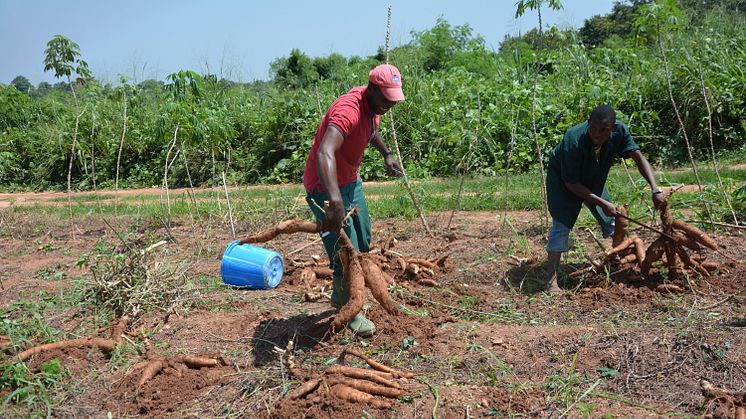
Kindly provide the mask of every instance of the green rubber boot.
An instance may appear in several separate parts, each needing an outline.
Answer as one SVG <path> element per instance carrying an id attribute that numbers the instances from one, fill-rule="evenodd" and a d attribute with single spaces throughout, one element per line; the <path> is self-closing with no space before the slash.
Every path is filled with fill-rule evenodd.
<path id="1" fill-rule="evenodd" d="M 358 313 L 352 320 L 348 322 L 347 327 L 352 330 L 356 334 L 364 337 L 371 336 L 375 331 L 375 326 L 373 322 L 365 317 L 362 313 Z M 331 299 L 332 306 L 338 309 L 345 305 L 349 300 L 349 291 L 345 286 L 343 278 L 334 276 L 333 279 L 333 289 Z"/>
<path id="2" fill-rule="evenodd" d="M 347 288 L 343 278 L 334 274 L 332 284 L 333 282 L 333 288 L 331 298 L 331 302 L 332 306 L 338 309 L 347 303 L 349 299 L 349 291 Z"/>
<path id="3" fill-rule="evenodd" d="M 358 313 L 351 321 L 347 323 L 347 327 L 351 330 L 356 334 L 360 336 L 366 337 L 371 336 L 375 333 L 375 327 L 374 323 L 370 320 L 364 317 L 363 313 Z"/>

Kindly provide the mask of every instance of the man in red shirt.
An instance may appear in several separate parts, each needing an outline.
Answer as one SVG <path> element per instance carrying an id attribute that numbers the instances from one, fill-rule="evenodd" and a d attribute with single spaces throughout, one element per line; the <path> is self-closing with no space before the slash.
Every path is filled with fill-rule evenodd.
<path id="1" fill-rule="evenodd" d="M 344 230 L 357 250 L 365 253 L 370 249 L 371 231 L 371 222 L 358 171 L 366 147 L 371 143 L 383 156 L 386 173 L 391 176 L 402 176 L 402 171 L 377 130 L 381 116 L 404 98 L 400 73 L 396 67 L 384 63 L 370 71 L 368 85 L 354 88 L 336 99 L 322 119 L 317 131 L 307 159 L 303 180 L 307 195 L 306 199 L 316 219 L 322 223 L 322 238 L 334 272 L 333 281 L 332 305 L 339 308 L 349 301 L 349 291 L 345 286 L 341 264 L 338 257 L 338 246 L 337 231 Z M 376 330 L 374 324 L 360 313 L 347 326 L 359 335 L 368 336 Z M 343 223 L 345 215 L 354 206 L 358 211 Z M 330 205 L 323 211 L 325 200 Z"/>

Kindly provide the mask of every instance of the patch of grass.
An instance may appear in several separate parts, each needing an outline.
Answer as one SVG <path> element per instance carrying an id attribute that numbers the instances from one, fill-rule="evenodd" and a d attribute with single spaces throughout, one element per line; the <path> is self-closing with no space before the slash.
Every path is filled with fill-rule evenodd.
<path id="1" fill-rule="evenodd" d="M 499 372 L 502 377 L 509 376 L 507 375 L 515 376 L 515 374 L 506 362 L 501 359 L 493 352 L 487 348 L 480 344 L 476 342 L 471 342 L 468 346 L 468 351 L 475 351 L 479 350 L 483 352 L 490 357 L 492 361 L 489 364 L 492 369 L 490 372 L 492 372 L 492 376 L 487 375 L 491 378 L 490 379 L 491 385 L 495 385 L 498 381 L 494 375 L 494 371 L 493 373 L 492 370 Z M 491 382 L 494 378 L 494 383 Z"/>
<path id="2" fill-rule="evenodd" d="M 425 211 L 449 211 L 457 207 L 465 211 L 502 211 L 505 205 L 502 177 L 466 177 L 460 203 L 455 202 L 460 182 L 459 178 L 416 180 L 412 184 Z M 230 192 L 235 222 L 266 222 L 272 224 L 287 218 L 310 218 L 311 214 L 305 202 L 305 193 L 301 185 L 275 185 L 265 188 L 238 188 Z M 417 215 L 402 181 L 364 185 L 370 211 L 377 218 L 402 217 L 412 221 Z M 648 214 L 649 189 L 634 167 L 630 167 L 632 183 L 621 165 L 615 165 L 609 175 L 607 186 L 616 203 L 631 203 L 631 216 L 638 217 Z M 171 195 L 171 215 L 176 218 L 195 217 L 202 220 L 209 218 L 223 218 L 224 202 L 220 211 L 211 191 L 198 191 L 196 195 L 197 203 L 196 208 L 186 193 Z M 514 211 L 527 210 L 540 210 L 544 207 L 541 195 L 535 192 L 540 189 L 540 180 L 535 172 L 511 175 L 509 209 Z M 118 210 L 119 214 L 135 214 L 140 218 L 162 224 L 164 209 L 160 195 L 121 196 Z M 105 215 L 115 215 L 113 194 L 100 194 L 101 202 L 91 194 L 75 197 L 72 213 L 78 217 L 100 212 Z M 704 164 L 700 164 L 700 177 L 707 188 L 704 196 L 713 206 L 716 213 L 725 216 L 723 200 L 716 187 L 717 181 L 714 171 Z M 658 173 L 658 183 L 662 186 L 695 183 L 693 173 L 685 168 L 681 170 L 668 170 Z M 693 209 L 700 212 L 704 210 L 696 193 L 678 192 L 671 209 Z M 44 206 L 22 207 L 13 206 L 10 211 L 24 212 L 35 211 L 68 217 L 67 206 Z M 720 174 L 726 184 L 735 185 L 746 181 L 746 170 L 723 167 Z M 587 215 L 581 218 L 581 225 L 590 221 Z"/>
<path id="3" fill-rule="evenodd" d="M 37 278 L 47 281 L 58 281 L 63 279 L 66 277 L 66 273 L 60 270 L 63 268 L 59 265 L 53 265 L 45 267 L 38 269 L 35 274 Z"/>
<path id="4" fill-rule="evenodd" d="M 15 302 L 9 307 L 0 312 L 0 335 L 6 335 L 10 341 L 10 349 L 17 351 L 24 349 L 32 344 L 46 343 L 54 341 L 61 331 L 52 327 L 46 322 L 44 313 L 46 309 L 56 304 L 55 297 L 44 293 L 40 293 L 39 299 L 34 301 L 24 300 L 19 300 Z"/>
<path id="5" fill-rule="evenodd" d="M 50 389 L 58 385 L 59 379 L 68 375 L 56 358 L 41 365 L 40 371 L 31 371 L 25 362 L 8 362 L 0 366 L 0 392 L 3 404 L 25 404 L 29 416 L 49 416 L 51 412 Z M 50 326 L 45 320 L 45 311 L 49 308 L 53 308 L 56 304 L 56 298 L 45 293 L 41 293 L 36 301 L 20 300 L 0 312 L 0 334 L 8 337 L 10 343 L 8 349 L 17 352 L 25 349 L 35 344 L 53 342 L 63 332 Z"/>
<path id="6" fill-rule="evenodd" d="M 585 387 L 591 382 L 588 378 L 577 373 L 576 365 L 578 353 L 573 353 L 572 360 L 567 372 L 555 371 L 546 379 L 545 387 L 550 394 L 550 398 L 566 407 L 562 417 L 566 414 L 580 403 L 600 384 L 602 379 L 598 379 L 588 387 Z M 584 409 L 592 411 L 589 405 L 585 405 Z M 586 388 L 584 392 L 580 394 L 581 388 Z M 581 408 L 581 414 L 585 415 L 584 411 Z"/>
<path id="7" fill-rule="evenodd" d="M 51 408 L 52 404 L 50 390 L 58 386 L 62 378 L 69 376 L 69 372 L 63 368 L 59 360 L 55 358 L 42 364 L 38 372 L 31 371 L 25 362 L 8 363 L 0 367 L 0 393 L 10 392 L 4 397 L 3 404 L 19 404 L 24 403 L 28 414 L 32 417 L 51 417 Z"/>

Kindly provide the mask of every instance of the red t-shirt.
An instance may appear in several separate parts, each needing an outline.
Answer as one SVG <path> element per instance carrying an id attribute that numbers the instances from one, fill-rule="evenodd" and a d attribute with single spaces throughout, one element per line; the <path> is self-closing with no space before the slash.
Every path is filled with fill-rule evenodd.
<path id="1" fill-rule="evenodd" d="M 320 192 L 325 190 L 319 178 L 316 161 L 318 150 L 328 126 L 333 126 L 341 132 L 344 138 L 342 145 L 335 153 L 338 186 L 343 186 L 349 183 L 357 181 L 359 168 L 365 148 L 374 137 L 380 121 L 380 116 L 374 114 L 369 108 L 364 96 L 368 87 L 362 86 L 352 89 L 335 100 L 323 118 L 316 132 L 307 160 L 303 177 L 303 182 L 307 193 Z"/>

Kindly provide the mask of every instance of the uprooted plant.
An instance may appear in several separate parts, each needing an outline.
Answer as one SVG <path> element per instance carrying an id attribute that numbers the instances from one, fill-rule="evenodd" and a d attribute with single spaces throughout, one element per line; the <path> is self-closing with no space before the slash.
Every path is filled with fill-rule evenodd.
<path id="1" fill-rule="evenodd" d="M 378 247 L 373 248 L 364 254 L 362 261 L 364 270 L 381 271 L 381 275 L 389 288 L 397 283 L 406 288 L 413 283 L 424 286 L 438 287 L 439 283 L 434 279 L 437 272 L 444 269 L 448 254 L 431 259 L 412 257 L 408 257 L 392 249 L 397 241 L 394 236 L 380 242 Z M 296 269 L 300 269 L 299 281 L 303 286 L 302 300 L 310 302 L 317 301 L 323 298 L 330 298 L 323 292 L 329 289 L 329 281 L 322 281 L 332 279 L 333 271 L 328 265 L 328 261 L 313 257 L 310 263 L 291 259 L 285 273 L 291 275 Z"/>
<path id="2" fill-rule="evenodd" d="M 399 311 L 389 295 L 388 286 L 394 281 L 382 270 L 382 266 L 389 268 L 395 263 L 399 268 L 417 282 L 424 285 L 437 286 L 436 282 L 421 275 L 434 276 L 434 268 L 443 264 L 445 257 L 433 261 L 425 259 L 406 259 L 389 248 L 394 245 L 391 240 L 381 249 L 365 253 L 358 252 L 344 231 L 339 233 L 340 249 L 338 254 L 343 267 L 344 279 L 350 292 L 350 297 L 348 303 L 344 305 L 330 323 L 330 331 L 338 332 L 361 311 L 365 301 L 365 286 L 369 289 L 374 297 L 389 314 L 398 315 Z M 319 223 L 301 220 L 288 220 L 280 223 L 274 227 L 241 240 L 239 244 L 254 243 L 262 243 L 273 239 L 281 234 L 292 234 L 300 232 L 311 233 L 319 233 L 321 228 Z M 312 272 L 307 272 L 304 277 L 306 283 L 313 279 Z M 315 299 L 312 290 L 307 288 L 306 293 L 309 299 Z"/>
<path id="3" fill-rule="evenodd" d="M 154 250 L 166 242 L 160 242 L 142 249 L 138 248 L 135 241 L 122 240 L 123 251 L 107 243 L 97 245 L 92 258 L 89 262 L 91 276 L 84 281 L 83 299 L 91 302 L 100 308 L 111 310 L 116 319 L 106 328 L 97 330 L 96 335 L 108 330 L 107 337 L 97 336 L 63 340 L 35 345 L 11 356 L 10 361 L 25 362 L 36 356 L 55 350 L 66 350 L 76 348 L 95 348 L 108 355 L 127 341 L 134 344 L 127 334 L 141 319 L 143 314 L 154 311 L 173 313 L 193 305 L 195 290 L 189 288 L 185 279 L 186 267 L 180 264 L 173 268 L 168 264 L 154 257 Z M 169 357 L 149 352 L 146 344 L 146 351 L 136 348 L 147 360 L 135 364 L 124 376 L 121 382 L 129 382 L 136 373 L 140 374 L 136 386 L 136 391 L 158 374 L 163 372 L 181 375 L 185 369 L 195 369 L 225 365 L 222 359 L 198 356 L 180 355 Z"/>
<path id="4" fill-rule="evenodd" d="M 625 207 L 619 207 L 615 220 L 615 231 L 612 237 L 612 248 L 605 251 L 601 259 L 593 262 L 590 268 L 579 270 L 570 275 L 576 276 L 589 271 L 597 271 L 610 264 L 617 263 L 623 269 L 637 268 L 643 277 L 647 277 L 653 273 L 654 265 L 659 264 L 667 270 L 669 279 L 673 281 L 679 279 L 681 274 L 688 270 L 709 278 L 710 272 L 719 268 L 719 263 L 712 261 L 707 261 L 706 256 L 700 253 L 703 246 L 718 252 L 718 244 L 703 231 L 696 227 L 679 220 L 674 221 L 666 204 L 660 210 L 660 216 L 662 227 L 662 234 L 646 248 L 642 239 L 635 234 L 628 236 L 629 219 Z M 666 286 L 660 286 L 662 291 L 670 288 Z M 690 255 L 689 250 L 697 253 Z M 678 265 L 680 260 L 684 266 Z M 665 264 L 662 263 L 665 255 Z"/>
<path id="5" fill-rule="evenodd" d="M 343 267 L 344 279 L 349 290 L 349 300 L 332 320 L 330 324 L 330 331 L 335 332 L 339 331 L 362 310 L 365 300 L 365 285 L 369 288 L 374 297 L 386 310 L 389 314 L 397 315 L 398 311 L 388 292 L 387 283 L 378 265 L 357 251 L 344 231 L 340 231 L 339 237 L 340 243 L 339 257 Z M 240 241 L 240 244 L 251 243 L 262 243 L 270 240 L 281 234 L 291 234 L 300 232 L 313 233 L 319 233 L 321 225 L 315 222 L 299 220 L 288 220 L 280 223 L 276 226 Z"/>
<path id="6" fill-rule="evenodd" d="M 146 360 L 134 365 L 128 370 L 119 382 L 119 386 L 132 380 L 136 373 L 140 373 L 134 391 L 139 392 L 146 383 L 160 373 L 174 373 L 180 377 L 185 370 L 206 368 L 222 366 L 228 364 L 221 358 L 185 355 L 177 355 L 169 357 L 158 354 L 147 353 Z M 35 356 L 55 350 L 63 350 L 77 348 L 96 348 L 108 355 L 122 344 L 130 325 L 128 316 L 124 316 L 110 327 L 110 338 L 98 337 L 65 340 L 34 346 L 13 356 L 11 359 L 24 362 Z"/>
<path id="7" fill-rule="evenodd" d="M 86 277 L 84 298 L 101 308 L 110 309 L 117 318 L 128 316 L 131 325 L 136 325 L 142 314 L 151 311 L 177 312 L 190 306 L 193 302 L 194 289 L 190 289 L 185 279 L 187 268 L 184 264 L 171 264 L 154 257 L 154 250 L 166 242 L 159 242 L 140 250 L 133 241 L 123 241 L 124 250 L 119 250 L 113 246 L 105 244 L 96 247 L 96 251 L 90 262 L 90 277 Z"/>

